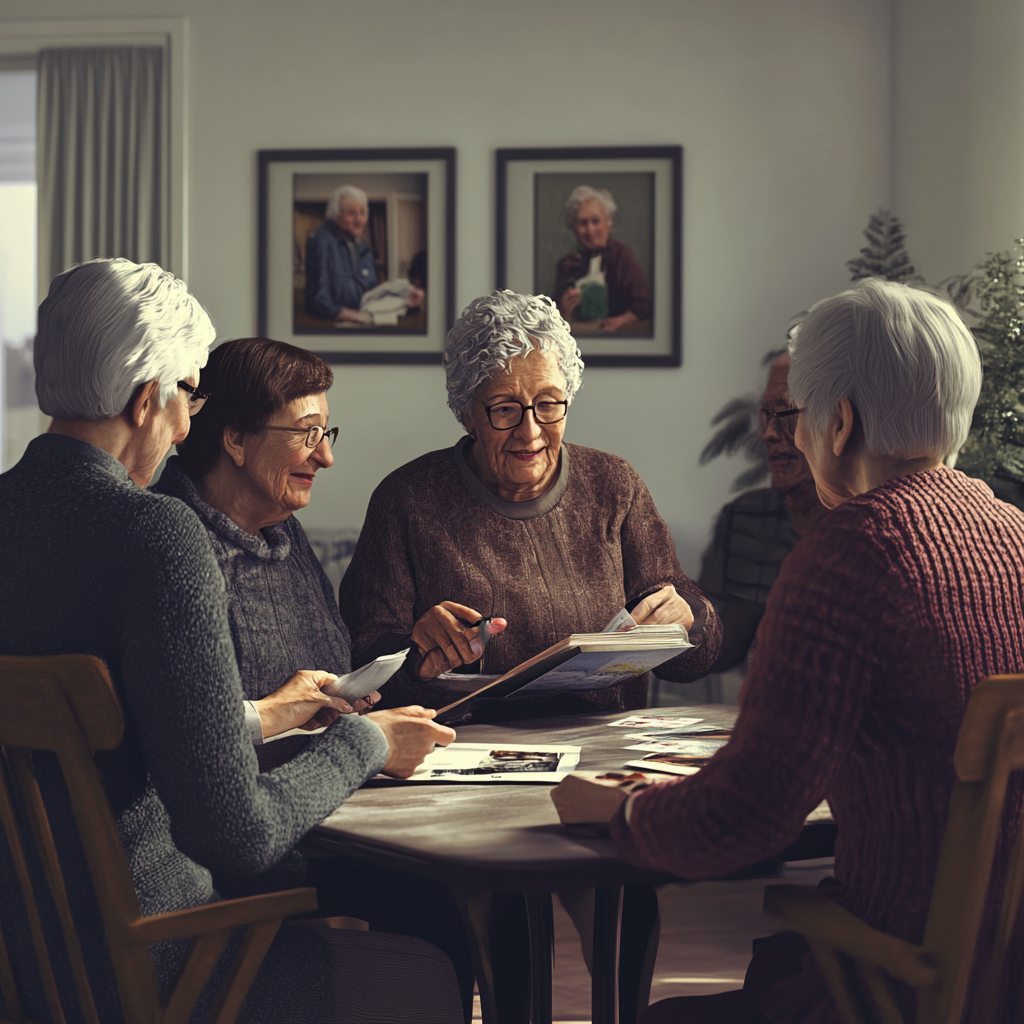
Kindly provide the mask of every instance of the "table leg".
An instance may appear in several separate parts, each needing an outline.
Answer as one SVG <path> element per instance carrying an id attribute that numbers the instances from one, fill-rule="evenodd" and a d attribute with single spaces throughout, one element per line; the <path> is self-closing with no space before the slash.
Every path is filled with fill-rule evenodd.
<path id="1" fill-rule="evenodd" d="M 480 997 L 483 1024 L 498 1024 L 498 1019 L 489 941 L 491 908 L 491 891 L 468 891 L 453 888 L 453 893 L 460 909 L 469 944 Z"/>
<path id="2" fill-rule="evenodd" d="M 657 889 L 651 884 L 633 884 L 625 887 L 622 905 L 622 918 L 620 934 L 619 981 L 619 1004 L 620 1024 L 634 1024 L 647 1008 L 660 937 L 660 918 Z"/>
<path id="3" fill-rule="evenodd" d="M 592 984 L 592 1024 L 619 1024 L 618 1001 L 619 924 L 622 899 L 622 887 L 616 885 L 595 888 L 595 899 Z"/>
<path id="4" fill-rule="evenodd" d="M 531 1024 L 552 1024 L 552 966 L 554 942 L 554 932 L 552 899 L 550 893 L 529 893 L 526 897 L 529 923 L 531 966 Z"/>

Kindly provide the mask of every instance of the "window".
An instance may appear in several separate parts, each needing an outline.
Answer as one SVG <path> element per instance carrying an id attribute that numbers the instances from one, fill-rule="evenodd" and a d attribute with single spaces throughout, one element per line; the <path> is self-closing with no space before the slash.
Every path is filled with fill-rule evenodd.
<path id="1" fill-rule="evenodd" d="M 36 230 L 35 117 L 36 75 L 34 71 L 0 71 L 0 342 L 2 349 L 0 360 L 0 471 L 8 469 L 19 460 L 27 444 L 40 431 L 40 415 L 36 403 L 32 365 L 32 345 L 36 329 Z"/>

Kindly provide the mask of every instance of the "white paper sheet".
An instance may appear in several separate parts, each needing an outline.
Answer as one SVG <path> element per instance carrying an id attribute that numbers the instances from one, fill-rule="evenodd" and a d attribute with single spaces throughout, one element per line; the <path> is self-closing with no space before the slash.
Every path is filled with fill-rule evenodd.
<path id="1" fill-rule="evenodd" d="M 578 766 L 581 747 L 569 745 L 552 746 L 537 744 L 479 744 L 454 742 L 447 747 L 436 747 L 407 782 L 434 782 L 557 783 Z"/>
<path id="2" fill-rule="evenodd" d="M 338 678 L 335 682 L 329 682 L 322 687 L 323 692 L 350 701 L 359 699 L 376 690 L 390 679 L 393 674 L 401 667 L 410 648 L 395 653 L 382 656 L 374 661 Z"/>

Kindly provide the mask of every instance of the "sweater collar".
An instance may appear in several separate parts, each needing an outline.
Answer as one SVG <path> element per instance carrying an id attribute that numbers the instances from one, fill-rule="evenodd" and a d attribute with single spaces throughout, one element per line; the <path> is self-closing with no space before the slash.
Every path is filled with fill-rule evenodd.
<path id="1" fill-rule="evenodd" d="M 464 436 L 457 442 L 452 451 L 461 479 L 477 498 L 499 514 L 509 519 L 528 520 L 547 514 L 558 504 L 565 492 L 569 477 L 569 454 L 564 441 L 560 447 L 560 460 L 558 476 L 549 490 L 537 498 L 522 502 L 509 502 L 492 493 L 479 479 L 468 464 L 465 453 L 474 442 L 469 436 Z"/>
<path id="2" fill-rule="evenodd" d="M 66 435 L 51 433 L 36 436 L 27 446 L 24 458 L 31 462 L 55 465 L 90 465 L 108 473 L 127 484 L 134 484 L 128 474 L 126 467 L 107 451 L 89 443 Z"/>
<path id="3" fill-rule="evenodd" d="M 154 490 L 180 499 L 194 510 L 209 529 L 229 544 L 240 549 L 257 558 L 279 561 L 289 557 L 291 540 L 282 522 L 265 528 L 254 535 L 247 532 L 225 514 L 203 502 L 194 484 L 181 468 L 179 458 L 174 456 L 168 459 L 162 475 Z"/>

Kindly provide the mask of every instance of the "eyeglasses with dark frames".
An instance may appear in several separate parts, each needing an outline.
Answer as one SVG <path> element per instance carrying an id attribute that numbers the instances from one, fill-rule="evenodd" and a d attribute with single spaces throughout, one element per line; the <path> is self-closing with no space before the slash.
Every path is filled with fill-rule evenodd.
<path id="1" fill-rule="evenodd" d="M 797 416 L 806 409 L 800 408 L 786 409 L 774 412 L 761 407 L 758 411 L 758 423 L 761 434 L 766 433 L 772 420 L 775 420 L 781 433 L 790 438 L 795 437 L 797 422 Z"/>
<path id="2" fill-rule="evenodd" d="M 329 447 L 333 447 L 340 429 L 336 427 L 327 429 L 319 426 L 314 426 L 306 428 L 275 426 L 266 426 L 264 430 L 274 430 L 305 434 L 305 445 L 309 448 L 315 448 L 327 437 Z"/>
<path id="3" fill-rule="evenodd" d="M 484 407 L 490 424 L 495 430 L 510 430 L 520 425 L 527 411 L 533 411 L 535 421 L 540 425 L 550 425 L 561 421 L 567 416 L 568 400 L 559 401 L 545 400 L 526 407 L 517 401 L 507 401 Z"/>
<path id="4" fill-rule="evenodd" d="M 190 417 L 198 413 L 205 403 L 211 396 L 185 381 L 178 381 L 176 385 L 187 393 L 188 410 Z"/>

